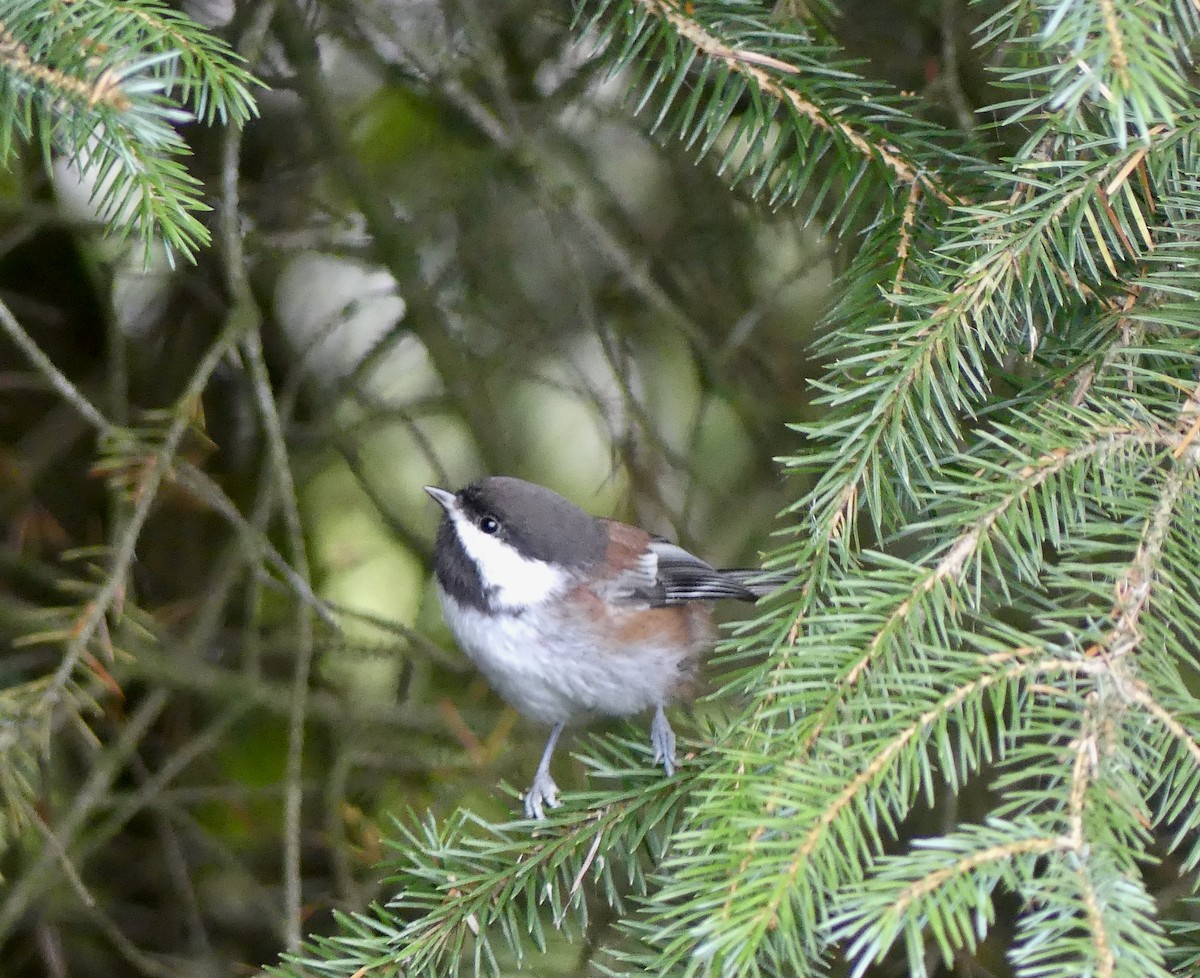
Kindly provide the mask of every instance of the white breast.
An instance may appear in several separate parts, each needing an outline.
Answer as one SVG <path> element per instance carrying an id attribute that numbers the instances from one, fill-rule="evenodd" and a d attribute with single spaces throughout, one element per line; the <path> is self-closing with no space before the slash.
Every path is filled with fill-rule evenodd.
<path id="1" fill-rule="evenodd" d="M 671 701 L 694 667 L 695 648 L 677 648 L 643 643 L 599 653 L 584 630 L 552 615 L 544 606 L 528 606 L 520 613 L 487 613 L 456 601 L 439 588 L 445 617 L 461 648 L 481 671 L 495 690 L 523 715 L 547 724 L 580 720 L 591 714 L 628 716 Z"/>

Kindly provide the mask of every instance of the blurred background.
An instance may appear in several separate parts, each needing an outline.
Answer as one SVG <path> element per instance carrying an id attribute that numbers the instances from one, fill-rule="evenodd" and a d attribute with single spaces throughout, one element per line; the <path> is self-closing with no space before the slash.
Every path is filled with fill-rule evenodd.
<path id="1" fill-rule="evenodd" d="M 566 0 L 328 0 L 306 3 L 199 0 L 182 8 L 241 48 L 264 83 L 258 117 L 237 140 L 224 130 L 187 127 L 192 169 L 218 210 L 239 187 L 235 228 L 245 254 L 221 239 L 191 267 L 152 264 L 96 234 L 86 188 L 66 165 L 46 171 L 36 150 L 0 179 L 0 298 L 46 356 L 113 425 L 100 433 L 54 392 L 22 351 L 0 338 L 0 765 L 34 804 L 0 858 L 0 975 L 238 975 L 275 960 L 288 935 L 283 890 L 299 889 L 306 933 L 329 928 L 331 908 L 360 908 L 376 896 L 391 818 L 468 806 L 496 819 L 517 811 L 501 781 L 524 785 L 546 735 L 503 706 L 452 646 L 429 581 L 435 510 L 422 485 L 457 487 L 485 473 L 511 473 L 549 485 L 592 512 L 639 522 L 721 565 L 754 562 L 770 547 L 777 513 L 805 488 L 785 481 L 775 459 L 799 448 L 787 425 L 808 415 L 814 339 L 852 240 L 829 241 L 791 210 L 773 214 L 692 161 L 686 147 L 658 142 L 630 94 L 634 80 L 596 62 L 597 29 L 573 26 Z M 930 116 L 947 119 L 981 101 L 958 2 L 846 2 L 828 24 L 868 72 L 925 97 Z M 166 432 L 184 410 L 188 428 L 138 541 L 129 576 L 62 699 L 38 700 L 39 681 L 60 665 L 61 643 L 97 595 Z M 262 346 L 219 346 L 232 315 L 250 304 Z M 575 946 L 536 964 L 554 973 L 575 974 L 586 950 Z M 335 609 L 341 632 L 303 610 L 309 589 Z M 581 766 L 562 751 L 555 770 L 564 789 L 582 784 Z M 298 845 L 300 879 L 284 879 L 287 839 Z M 287 449 L 285 466 L 272 450 L 272 425 Z M 285 804 L 289 785 L 301 802 L 298 822 Z M 956 57 L 954 85 L 944 84 L 947 51 Z"/>

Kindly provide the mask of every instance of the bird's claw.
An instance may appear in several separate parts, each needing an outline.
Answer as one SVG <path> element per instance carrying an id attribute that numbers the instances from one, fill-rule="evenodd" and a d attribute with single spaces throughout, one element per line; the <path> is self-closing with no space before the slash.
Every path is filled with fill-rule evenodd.
<path id="1" fill-rule="evenodd" d="M 534 780 L 524 796 L 524 808 L 526 817 L 530 819 L 541 820 L 545 818 L 544 807 L 554 808 L 559 807 L 561 803 L 557 797 L 558 787 L 548 773 L 540 771 L 535 776 Z"/>
<path id="2" fill-rule="evenodd" d="M 660 705 L 656 710 L 651 726 L 651 745 L 654 750 L 654 763 L 661 763 L 667 776 L 674 774 L 675 766 L 676 737 L 663 709 Z"/>

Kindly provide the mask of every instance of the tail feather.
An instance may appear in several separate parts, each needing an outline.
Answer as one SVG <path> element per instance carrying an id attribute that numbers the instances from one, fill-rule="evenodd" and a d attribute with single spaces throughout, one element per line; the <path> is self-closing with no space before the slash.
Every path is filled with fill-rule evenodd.
<path id="1" fill-rule="evenodd" d="M 723 569 L 718 572 L 724 577 L 745 589 L 755 598 L 766 596 L 788 585 L 793 579 L 794 575 L 788 573 L 765 571 L 761 569 Z"/>

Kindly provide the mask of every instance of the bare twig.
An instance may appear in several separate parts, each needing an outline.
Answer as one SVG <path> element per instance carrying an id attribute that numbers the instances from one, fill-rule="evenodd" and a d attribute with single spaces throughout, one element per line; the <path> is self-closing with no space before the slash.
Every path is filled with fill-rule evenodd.
<path id="1" fill-rule="evenodd" d="M 302 761 L 309 680 L 314 649 L 312 617 L 308 607 L 302 603 L 297 605 L 296 622 L 297 631 L 287 754 L 284 825 L 285 933 L 288 951 L 298 952 L 302 938 L 301 843 Z M 251 331 L 243 341 L 268 438 L 290 551 L 291 563 L 306 585 L 311 578 L 294 483 L 282 425 L 271 388 L 258 331 Z"/>
<path id="2" fill-rule="evenodd" d="M 340 631 L 341 624 L 326 602 L 312 590 L 311 582 L 286 559 L 271 543 L 265 532 L 255 524 L 255 519 L 245 517 L 217 482 L 204 471 L 189 463 L 181 463 L 176 473 L 176 481 L 195 495 L 215 512 L 222 516 L 241 537 L 243 546 L 250 553 L 260 556 L 282 576 L 296 596 L 329 626 Z"/>
<path id="3" fill-rule="evenodd" d="M 957 24 L 960 0 L 941 0 L 942 68 L 939 79 L 947 95 L 957 123 L 964 133 L 972 133 L 976 126 L 975 114 L 962 88 L 961 69 L 958 52 L 960 32 Z"/>
<path id="4" fill-rule="evenodd" d="M 45 822 L 41 816 L 35 813 L 33 821 L 41 833 L 49 848 L 58 860 L 64 875 L 71 884 L 83 906 L 90 908 L 96 906 L 96 900 L 87 887 L 62 844 L 51 828 Z"/>
<path id="5" fill-rule="evenodd" d="M 187 855 L 178 833 L 168 814 L 168 805 L 160 788 L 155 786 L 153 817 L 163 856 L 163 862 L 174 889 L 174 902 L 184 920 L 193 957 L 211 958 L 213 949 L 196 889 L 192 879 Z M 151 784 L 152 774 L 140 754 L 134 753 L 132 767 L 141 787 Z"/>
<path id="6" fill-rule="evenodd" d="M 191 420 L 191 407 L 204 391 L 213 372 L 243 331 L 245 324 L 239 317 L 230 317 L 221 332 L 197 365 L 187 386 L 176 402 L 171 424 L 151 466 L 139 480 L 137 498 L 129 519 L 113 548 L 104 584 L 72 627 L 73 635 L 51 680 L 47 685 L 35 712 L 51 709 L 58 702 L 63 688 L 69 682 L 77 664 L 108 614 L 123 593 L 141 533 Z M 62 392 L 80 412 L 101 431 L 113 431 L 111 424 L 72 388 Z M 61 388 L 57 369 L 49 378 L 56 388 Z"/>
<path id="7" fill-rule="evenodd" d="M 269 446 L 273 474 L 284 518 L 292 567 L 307 589 L 311 577 L 283 425 L 270 381 L 261 340 L 261 317 L 247 278 L 240 231 L 239 187 L 241 131 L 227 126 L 222 147 L 222 184 L 221 235 L 227 284 L 234 303 L 232 317 L 243 316 L 248 323 L 240 338 Z M 296 611 L 297 645 L 294 667 L 285 778 L 284 845 L 284 927 L 287 950 L 298 951 L 302 938 L 301 840 L 302 822 L 302 795 L 301 774 L 309 680 L 314 646 L 310 608 L 301 602 Z M 272 0 L 261 5 L 256 18 L 257 29 L 242 46 L 256 56 L 276 6 Z"/>
<path id="8" fill-rule="evenodd" d="M 302 11 L 295 2 L 282 4 L 277 24 L 280 39 L 295 70 L 295 88 L 308 106 L 312 120 L 336 175 L 362 214 L 379 259 L 401 285 L 406 305 L 405 324 L 421 340 L 439 377 L 456 396 L 454 401 L 472 432 L 476 446 L 491 472 L 506 471 L 510 438 L 492 404 L 484 377 L 466 350 L 462 349 L 445 323 L 446 318 L 424 278 L 410 235 L 395 215 L 390 202 L 378 192 L 349 143 L 339 111 L 334 105 L 319 71 L 316 49 Z"/>
<path id="9" fill-rule="evenodd" d="M 59 861 L 58 850 L 69 852 L 88 816 L 110 793 L 114 781 L 149 729 L 165 708 L 169 697 L 165 690 L 159 689 L 150 692 L 140 703 L 121 728 L 115 742 L 97 759 L 86 782 L 76 794 L 68 811 L 52 828 L 59 844 L 56 848 L 46 847 L 27 870 L 13 882 L 0 908 L 0 943 L 8 936 L 32 902 L 40 893 Z"/>
<path id="10" fill-rule="evenodd" d="M 69 404 L 101 435 L 113 435 L 115 428 L 81 391 L 69 380 L 21 326 L 6 304 L 0 301 L 0 326 L 38 371 L 62 397 Z"/>

